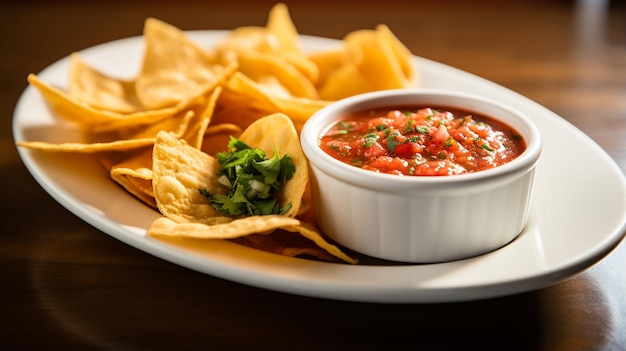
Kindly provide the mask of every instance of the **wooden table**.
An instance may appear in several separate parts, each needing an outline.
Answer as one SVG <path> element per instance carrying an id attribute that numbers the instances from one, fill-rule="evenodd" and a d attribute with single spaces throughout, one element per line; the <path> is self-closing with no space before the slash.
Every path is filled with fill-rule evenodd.
<path id="1" fill-rule="evenodd" d="M 11 133 L 12 110 L 26 83 L 26 74 L 38 71 L 71 52 L 118 38 L 141 34 L 144 19 L 151 15 L 184 29 L 230 29 L 245 25 L 264 25 L 270 1 L 180 1 L 91 1 L 24 2 L 0 5 L 2 93 L 0 97 L 0 140 L 1 212 L 0 277 L 0 349 L 110 349 L 114 350 L 177 349 L 252 350 L 390 349 L 446 349 L 621 350 L 626 349 L 626 246 L 622 244 L 597 265 L 557 285 L 533 292 L 472 302 L 433 304 L 377 304 L 336 301 L 297 296 L 255 288 L 185 269 L 135 249 L 91 227 L 50 198 L 32 178 L 17 155 Z M 351 31 L 384 23 L 417 55 L 460 68 L 493 81 L 535 100 L 574 124 L 603 147 L 624 172 L 626 168 L 626 7 L 603 1 L 517 1 L 470 2 L 456 1 L 318 1 L 287 2 L 299 33 L 338 38 Z"/>

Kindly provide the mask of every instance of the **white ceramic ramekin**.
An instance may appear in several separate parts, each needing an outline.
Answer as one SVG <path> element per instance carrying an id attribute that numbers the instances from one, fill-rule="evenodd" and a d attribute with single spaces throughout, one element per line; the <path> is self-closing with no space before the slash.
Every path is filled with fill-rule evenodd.
<path id="1" fill-rule="evenodd" d="M 311 184 L 318 224 L 329 237 L 345 247 L 369 256 L 396 261 L 420 263 L 436 263 L 467 258 L 487 253 L 505 245 L 517 237 L 526 225 L 529 211 L 535 167 L 542 150 L 541 138 L 538 130 L 529 119 L 520 113 L 501 104 L 484 98 L 456 92 L 418 89 L 373 92 L 347 98 L 333 103 L 315 113 L 305 124 L 301 133 L 301 144 L 311 166 Z M 520 156 L 508 163 L 495 168 L 478 172 L 451 176 L 401 176 L 364 170 L 341 162 L 326 154 L 319 146 L 319 137 L 333 121 L 352 112 L 379 107 L 395 106 L 417 105 L 445 106 L 478 113 L 502 121 L 520 132 L 526 142 L 526 149 Z"/>

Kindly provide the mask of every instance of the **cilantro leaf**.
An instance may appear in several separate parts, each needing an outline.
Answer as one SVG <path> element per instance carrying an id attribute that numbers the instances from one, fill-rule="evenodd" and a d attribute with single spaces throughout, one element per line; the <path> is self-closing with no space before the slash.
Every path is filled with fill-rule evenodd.
<path id="1" fill-rule="evenodd" d="M 264 183 L 268 185 L 273 185 L 278 182 L 280 182 L 279 178 L 281 167 L 280 159 L 277 151 L 274 147 L 274 156 L 270 159 L 266 159 L 262 161 L 253 161 L 252 166 L 253 164 L 254 169 L 264 176 Z"/>
<path id="2" fill-rule="evenodd" d="M 220 184 L 227 186 L 230 185 L 228 194 L 212 194 L 201 188 L 200 193 L 207 198 L 214 208 L 223 214 L 233 216 L 241 216 L 279 214 L 283 214 L 291 208 L 291 202 L 281 209 L 275 195 L 282 187 L 284 183 L 292 178 L 295 172 L 295 166 L 292 159 L 287 155 L 279 156 L 278 150 L 274 146 L 274 157 L 267 158 L 265 152 L 257 148 L 252 148 L 231 135 L 228 146 L 231 151 L 218 153 L 216 157 L 220 165 Z"/>

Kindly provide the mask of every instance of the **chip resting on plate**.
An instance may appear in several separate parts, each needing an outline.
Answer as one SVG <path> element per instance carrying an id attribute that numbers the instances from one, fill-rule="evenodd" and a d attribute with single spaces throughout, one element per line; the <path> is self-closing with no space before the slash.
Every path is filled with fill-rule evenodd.
<path id="1" fill-rule="evenodd" d="M 281 230 L 300 234 L 328 253 L 344 261 L 352 263 L 357 261 L 344 253 L 337 247 L 326 240 L 313 224 L 307 224 L 297 218 L 308 186 L 308 164 L 300 147 L 298 136 L 292 121 L 284 114 L 274 114 L 262 118 L 250 125 L 241 135 L 237 141 L 246 146 L 236 150 L 253 152 L 268 157 L 255 160 L 253 168 L 262 168 L 264 174 L 279 167 L 283 160 L 292 161 L 290 175 L 276 192 L 277 209 L 288 209 L 275 214 L 225 213 L 211 202 L 206 194 L 226 196 L 232 188 L 232 184 L 226 184 L 221 178 L 223 168 L 218 158 L 209 155 L 191 146 L 185 141 L 168 132 L 162 132 L 157 135 L 153 153 L 153 170 L 152 181 L 157 207 L 164 217 L 156 220 L 148 231 L 149 235 L 156 237 L 170 237 L 214 239 L 234 239 L 253 234 L 271 235 L 275 231 Z M 261 193 L 265 190 L 251 186 L 242 188 L 241 192 L 233 195 L 238 201 L 249 205 L 253 201 L 248 193 L 254 190 Z M 237 174 L 237 178 L 245 178 L 253 172 L 245 170 Z M 241 159 L 225 158 L 241 166 Z M 246 167 L 234 167 L 237 172 Z"/>

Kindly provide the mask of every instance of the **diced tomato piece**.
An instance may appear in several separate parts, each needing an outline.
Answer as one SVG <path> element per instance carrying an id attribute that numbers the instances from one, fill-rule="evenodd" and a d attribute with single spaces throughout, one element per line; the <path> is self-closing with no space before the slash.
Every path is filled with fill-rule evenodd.
<path id="1" fill-rule="evenodd" d="M 432 135 L 432 139 L 439 142 L 445 142 L 446 140 L 450 135 L 446 127 L 442 125 L 438 127 L 438 128 Z"/>
<path id="2" fill-rule="evenodd" d="M 439 161 L 431 161 L 421 164 L 415 168 L 415 175 L 432 176 L 440 176 L 458 174 L 466 172 L 464 168 L 451 162 L 447 160 L 443 160 Z"/>
<path id="3" fill-rule="evenodd" d="M 402 159 L 397 157 L 385 156 L 380 156 L 375 159 L 369 164 L 367 168 L 380 171 L 382 173 L 406 174 L 408 166 L 408 162 Z"/>
<path id="4" fill-rule="evenodd" d="M 401 144 L 396 146 L 394 150 L 394 152 L 398 157 L 405 158 L 411 158 L 422 150 L 420 148 L 416 143 L 410 142 L 407 143 Z"/>
<path id="5" fill-rule="evenodd" d="M 391 110 L 387 115 L 387 117 L 391 120 L 391 124 L 394 128 L 399 129 L 401 129 L 406 126 L 407 122 L 407 118 L 405 114 L 399 110 Z"/>
<path id="6" fill-rule="evenodd" d="M 386 154 L 386 152 L 382 145 L 377 142 L 372 144 L 372 146 L 364 148 L 363 149 L 363 156 L 367 158 L 375 158 Z"/>

